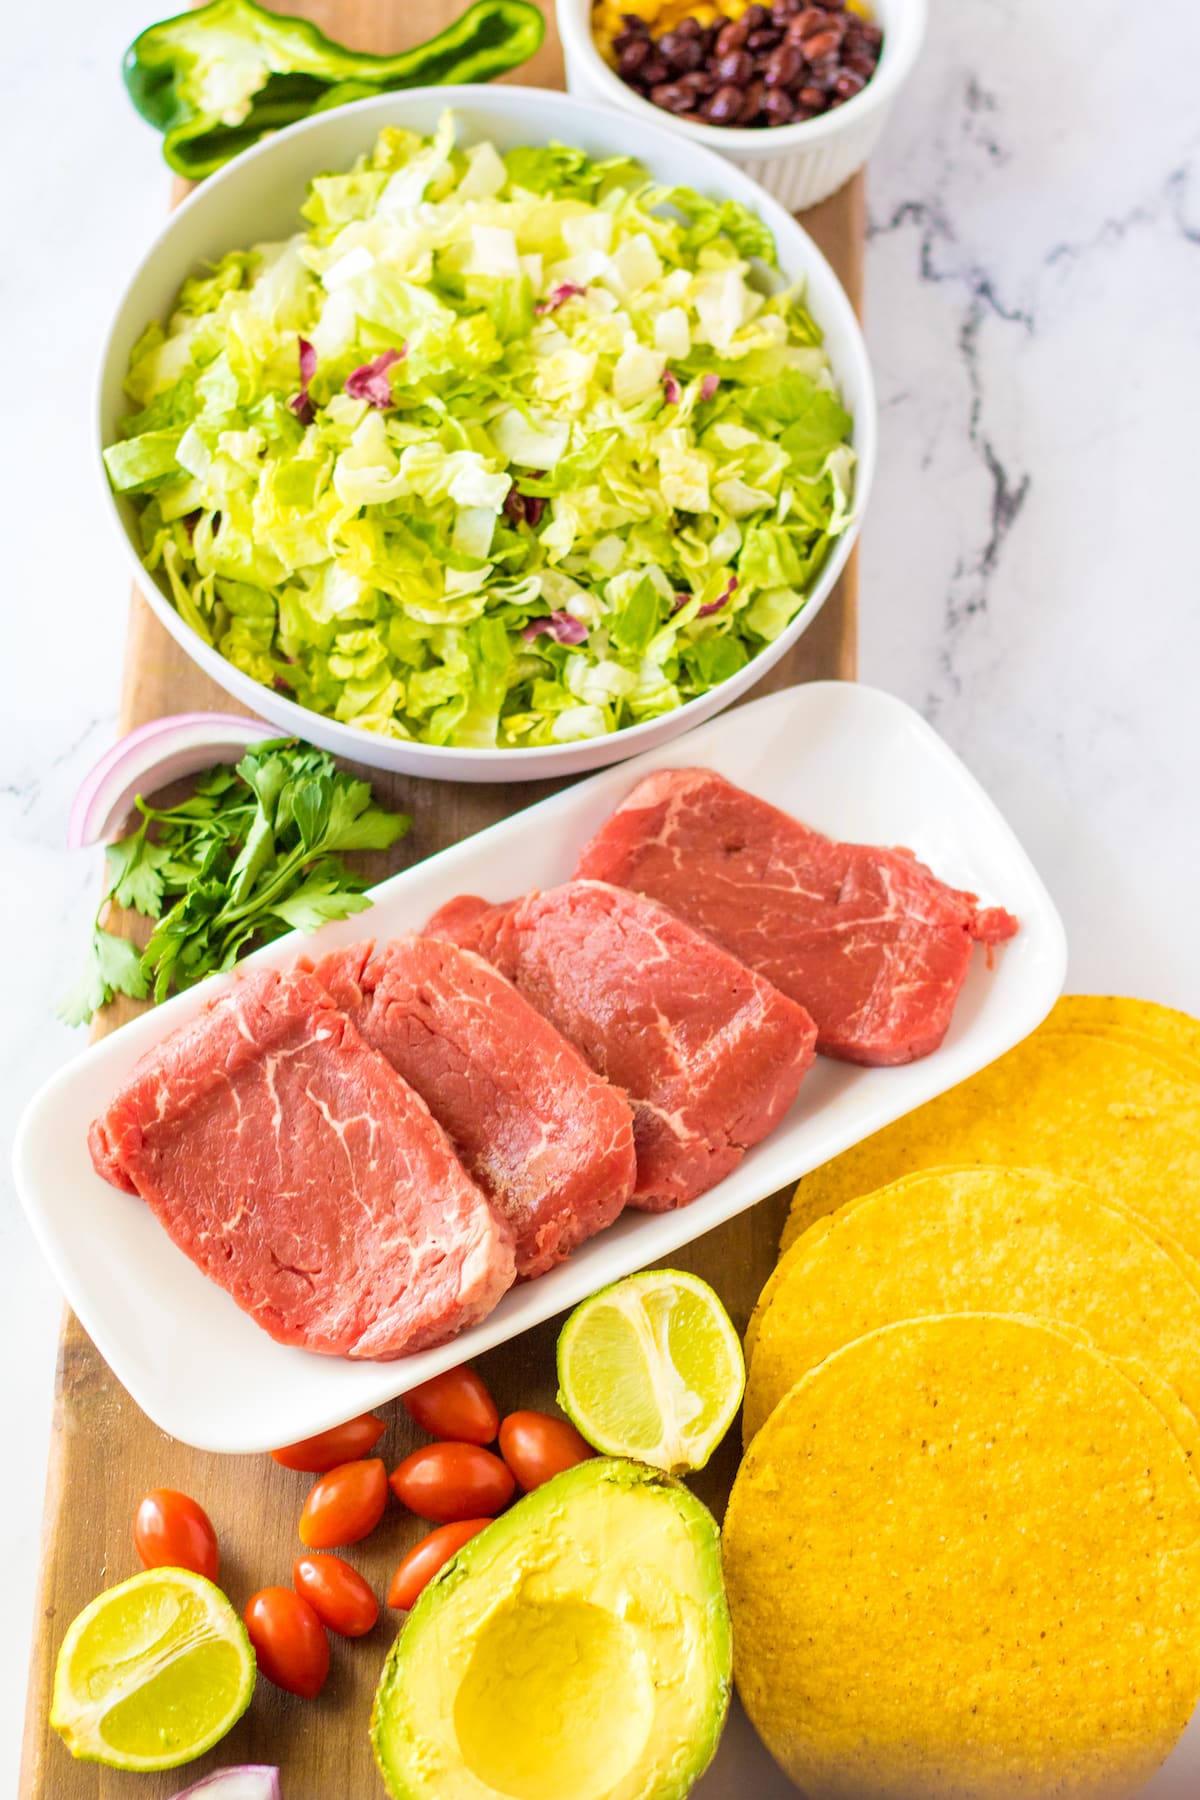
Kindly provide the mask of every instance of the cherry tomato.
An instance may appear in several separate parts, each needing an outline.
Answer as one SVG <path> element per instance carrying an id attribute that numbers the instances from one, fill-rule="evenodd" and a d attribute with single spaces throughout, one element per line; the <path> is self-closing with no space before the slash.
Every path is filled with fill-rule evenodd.
<path id="1" fill-rule="evenodd" d="M 416 1423 L 432 1437 L 483 1446 L 495 1441 L 499 1422 L 499 1412 L 481 1378 L 466 1364 L 431 1378 L 402 1396 L 402 1403 Z"/>
<path id="2" fill-rule="evenodd" d="M 311 1473 L 325 1473 L 344 1464 L 367 1456 L 386 1428 L 386 1422 L 370 1412 L 309 1438 L 272 1451 L 271 1457 L 284 1468 Z"/>
<path id="3" fill-rule="evenodd" d="M 388 1607 L 410 1610 L 424 1588 L 441 1567 L 473 1536 L 493 1521 L 487 1516 L 456 1521 L 442 1525 L 422 1539 L 409 1551 L 397 1568 L 387 1594 Z"/>
<path id="4" fill-rule="evenodd" d="M 499 1512 L 511 1498 L 516 1484 L 510 1470 L 500 1458 L 478 1445 L 443 1442 L 422 1447 L 400 1463 L 390 1476 L 390 1484 L 398 1499 L 418 1516 L 439 1522 L 461 1521 Z"/>
<path id="5" fill-rule="evenodd" d="M 245 1607 L 244 1622 L 254 1649 L 259 1670 L 279 1688 L 307 1699 L 315 1698 L 325 1683 L 330 1663 L 330 1645 L 324 1629 L 309 1601 L 291 1589 L 275 1586 L 258 1591 Z"/>
<path id="6" fill-rule="evenodd" d="M 216 1535 L 208 1516 L 199 1504 L 183 1493 L 165 1488 L 150 1491 L 139 1503 L 134 1522 L 134 1544 L 145 1568 L 182 1567 L 216 1582 L 219 1568 L 219 1553 Z"/>
<path id="7" fill-rule="evenodd" d="M 572 1424 L 559 1417 L 528 1410 L 511 1413 L 499 1427 L 499 1445 L 501 1453 L 522 1489 L 528 1492 L 565 1470 L 593 1456 L 594 1452 Z"/>
<path id="8" fill-rule="evenodd" d="M 344 1637 L 354 1638 L 369 1633 L 378 1619 L 379 1607 L 374 1592 L 362 1576 L 342 1558 L 327 1553 L 296 1557 L 293 1566 L 293 1586 L 306 1599 L 324 1626 Z"/>
<path id="9" fill-rule="evenodd" d="M 328 1472 L 312 1488 L 305 1502 L 299 1523 L 299 1536 L 307 1548 L 326 1549 L 358 1542 L 372 1531 L 378 1523 L 386 1506 L 388 1489 L 385 1466 L 381 1458 L 349 1462 Z"/>

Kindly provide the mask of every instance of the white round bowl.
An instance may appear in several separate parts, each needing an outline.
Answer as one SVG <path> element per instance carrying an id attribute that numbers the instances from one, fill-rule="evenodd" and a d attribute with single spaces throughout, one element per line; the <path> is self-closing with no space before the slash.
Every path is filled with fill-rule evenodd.
<path id="1" fill-rule="evenodd" d="M 656 119 L 694 145 L 715 151 L 746 172 L 790 211 L 801 211 L 831 195 L 865 164 L 874 148 L 899 90 L 911 72 L 925 35 L 927 0 L 871 0 L 873 14 L 884 31 L 883 51 L 875 74 L 858 95 L 837 108 L 808 121 L 772 128 L 720 127 L 683 120 L 665 112 L 624 83 L 600 53 L 591 29 L 592 0 L 556 0 L 557 23 L 564 50 L 568 89 L 579 97 L 620 107 L 640 120 Z"/>
<path id="2" fill-rule="evenodd" d="M 667 714 L 598 739 L 521 749 L 458 748 L 387 738 L 316 713 L 258 683 L 229 663 L 192 631 L 172 605 L 168 589 L 146 571 L 139 556 L 135 507 L 106 488 L 135 582 L 166 629 L 217 684 L 281 730 L 360 763 L 434 778 L 476 782 L 533 780 L 594 770 L 657 746 L 716 713 L 753 686 L 789 649 L 816 616 L 847 561 L 869 491 L 875 455 L 876 405 L 866 350 L 854 311 L 828 263 L 790 216 L 735 167 L 665 131 L 657 114 L 644 122 L 557 92 L 499 85 L 424 88 L 364 101 L 298 123 L 250 151 L 204 182 L 169 219 L 134 274 L 120 303 L 103 352 L 99 398 L 99 444 L 112 443 L 128 404 L 121 390 L 132 346 L 150 319 L 166 320 L 183 279 L 205 260 L 295 231 L 307 182 L 319 172 L 347 168 L 386 125 L 402 125 L 428 134 L 448 106 L 456 113 L 463 142 L 486 137 L 505 150 L 537 142 L 563 141 L 598 156 L 625 154 L 640 158 L 658 180 L 741 201 L 755 210 L 775 235 L 782 272 L 803 285 L 812 314 L 823 330 L 837 385 L 854 419 L 853 442 L 857 455 L 855 522 L 836 542 L 801 611 L 779 638 L 727 681 Z"/>

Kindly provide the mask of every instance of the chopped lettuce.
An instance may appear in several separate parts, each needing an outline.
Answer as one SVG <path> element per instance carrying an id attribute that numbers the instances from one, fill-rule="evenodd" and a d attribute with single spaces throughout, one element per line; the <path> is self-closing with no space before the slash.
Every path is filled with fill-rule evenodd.
<path id="1" fill-rule="evenodd" d="M 559 145 L 500 152 L 489 143 L 458 146 L 449 114 L 430 138 L 389 128 L 352 170 L 315 179 L 293 239 L 235 251 L 185 282 L 169 320 L 148 326 L 131 354 L 123 435 L 104 452 L 111 484 L 138 506 L 144 556 L 191 627 L 240 670 L 319 712 L 388 736 L 470 747 L 556 744 L 603 733 L 668 712 L 734 674 L 794 619 L 855 502 L 851 427 L 804 299 L 779 283 L 772 235 L 746 206 L 651 184 L 640 165 Z"/>

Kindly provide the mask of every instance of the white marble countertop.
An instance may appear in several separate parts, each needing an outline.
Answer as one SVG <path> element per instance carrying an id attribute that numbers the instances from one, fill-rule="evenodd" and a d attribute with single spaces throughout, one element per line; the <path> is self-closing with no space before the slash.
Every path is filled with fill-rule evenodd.
<path id="1" fill-rule="evenodd" d="M 986 784 L 1040 866 L 1068 924 L 1072 987 L 1139 994 L 1200 1012 L 1194 916 L 1200 857 L 1194 789 L 1200 773 L 1200 608 L 1189 524 L 1197 514 L 1194 413 L 1200 371 L 1200 142 L 1195 93 L 1200 11 L 1177 0 L 1154 17 L 1154 50 L 1140 48 L 1146 16 L 1111 0 L 1055 11 L 1034 0 L 935 0 L 929 45 L 871 169 L 867 328 L 881 394 L 882 456 L 862 556 L 862 675 L 917 704 Z M 100 504 L 91 433 L 91 379 L 101 335 L 125 275 L 163 214 L 168 184 L 152 136 L 129 109 L 118 78 L 121 48 L 157 12 L 151 0 L 64 1 L 14 12 L 0 78 L 7 175 L 0 331 L 7 427 L 0 787 L 6 987 L 0 1136 L 7 1144 L 24 1099 L 80 1042 L 54 1022 L 54 1003 L 79 959 L 100 879 L 97 859 L 63 849 L 67 807 L 80 778 L 113 737 L 128 582 Z M 7 1461 L 0 1515 L 9 1571 L 0 1662 L 0 1792 L 15 1791 L 60 1299 L 11 1193 L 6 1157 L 0 1172 L 0 1331 Z"/>

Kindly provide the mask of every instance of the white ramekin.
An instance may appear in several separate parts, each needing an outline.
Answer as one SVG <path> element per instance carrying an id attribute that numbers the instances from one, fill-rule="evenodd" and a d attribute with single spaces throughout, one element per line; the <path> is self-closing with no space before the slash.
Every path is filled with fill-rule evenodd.
<path id="1" fill-rule="evenodd" d="M 110 330 L 100 370 L 99 444 L 113 443 L 129 405 L 122 388 L 132 346 L 149 320 L 167 318 L 184 277 L 228 251 L 294 232 L 308 182 L 322 171 L 347 168 L 387 125 L 431 133 L 445 109 L 453 110 L 465 142 L 487 137 L 502 149 L 554 141 L 576 145 L 592 156 L 631 155 L 642 161 L 656 180 L 753 205 L 775 237 L 783 277 L 802 286 L 831 360 L 834 378 L 854 421 L 852 440 L 857 456 L 853 522 L 834 544 L 800 611 L 783 632 L 729 679 L 671 712 L 600 738 L 522 749 L 471 749 L 388 738 L 308 710 L 239 671 L 193 631 L 175 608 L 161 573 L 152 577 L 141 564 L 136 508 L 104 486 L 134 579 L 165 628 L 210 677 L 260 718 L 346 758 L 415 775 L 472 782 L 528 780 L 576 774 L 607 765 L 658 745 L 710 717 L 751 688 L 811 625 L 849 558 L 869 492 L 875 455 L 876 405 L 866 347 L 854 311 L 835 273 L 801 227 L 735 167 L 665 131 L 668 116 L 649 106 L 637 120 L 563 93 L 499 84 L 411 89 L 319 113 L 278 133 L 205 180 L 165 223 L 129 282 Z"/>
<path id="2" fill-rule="evenodd" d="M 655 106 L 620 79 L 601 54 L 591 30 L 593 0 L 556 0 L 557 23 L 564 51 L 568 90 L 581 98 L 619 107 L 642 118 L 656 117 L 669 130 L 723 156 L 741 168 L 793 213 L 816 204 L 837 190 L 866 162 L 877 142 L 895 98 L 914 65 L 925 32 L 927 0 L 872 0 L 872 10 L 885 35 L 878 71 L 856 97 L 824 114 L 805 122 L 771 128 L 720 127 L 683 120 Z"/>

